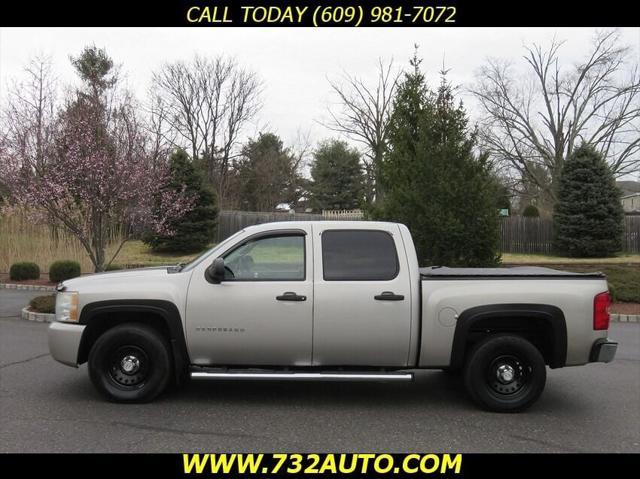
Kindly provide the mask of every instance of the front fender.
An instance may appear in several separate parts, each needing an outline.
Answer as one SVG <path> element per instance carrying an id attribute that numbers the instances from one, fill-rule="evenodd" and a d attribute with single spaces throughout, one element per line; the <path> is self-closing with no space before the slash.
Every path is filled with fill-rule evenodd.
<path id="1" fill-rule="evenodd" d="M 154 324 L 167 332 L 173 355 L 176 374 L 178 378 L 190 363 L 186 343 L 183 324 L 178 308 L 172 302 L 164 300 L 142 299 L 128 299 L 124 300 L 111 300 L 88 303 L 82 308 L 78 324 L 85 326 L 80 343 L 78 354 L 78 365 L 86 362 L 92 345 L 100 334 L 109 327 L 119 323 L 136 321 L 143 317 L 147 323 L 152 318 L 156 318 L 162 324 Z M 154 326 L 152 320 L 150 325 Z"/>

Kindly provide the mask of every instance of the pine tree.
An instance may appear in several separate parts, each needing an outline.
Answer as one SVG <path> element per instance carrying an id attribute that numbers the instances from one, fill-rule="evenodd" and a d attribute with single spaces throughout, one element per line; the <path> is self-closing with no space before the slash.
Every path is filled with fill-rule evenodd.
<path id="1" fill-rule="evenodd" d="M 564 164 L 559 183 L 558 198 L 554 211 L 555 249 L 560 254 L 573 257 L 602 257 L 611 256 L 622 248 L 623 220 L 623 211 L 620 198 L 620 192 L 616 185 L 614 176 L 601 154 L 589 145 L 581 145 Z"/>
<path id="2" fill-rule="evenodd" d="M 272 211 L 278 204 L 283 203 L 295 205 L 299 197 L 301 180 L 299 175 L 300 161 L 295 156 L 290 149 L 285 147 L 283 142 L 278 135 L 268 132 L 259 133 L 258 139 L 251 139 L 243 146 L 240 158 L 235 165 L 239 178 L 239 201 L 242 209 L 252 211 Z"/>
<path id="3" fill-rule="evenodd" d="M 356 209 L 360 207 L 364 198 L 364 176 L 359 153 L 354 149 L 349 147 L 345 141 L 331 140 L 320 144 L 314 153 L 311 168 L 312 181 L 309 187 L 313 207 L 322 210 Z"/>
<path id="4" fill-rule="evenodd" d="M 196 202 L 194 208 L 170 227 L 176 232 L 173 236 L 168 236 L 153 234 L 146 234 L 144 241 L 151 246 L 154 251 L 163 252 L 172 252 L 191 253 L 200 251 L 213 241 L 218 211 L 214 192 L 204 184 L 202 175 L 196 168 L 185 151 L 181 149 L 174 151 L 169 161 L 169 165 L 171 173 L 171 180 L 167 187 L 176 190 L 181 190 L 185 187 L 185 192 L 196 196 Z"/>
<path id="5" fill-rule="evenodd" d="M 453 89 L 446 79 L 446 73 L 442 72 L 442 80 L 437 92 L 430 92 L 420 69 L 420 61 L 415 55 L 411 63 L 413 71 L 406 73 L 396 95 L 389 137 L 389 149 L 382 166 L 382 180 L 385 192 L 385 199 L 373 216 L 404 223 L 410 228 L 415 242 L 419 260 L 423 264 L 458 266 L 489 266 L 499 263 L 499 219 L 496 204 L 496 183 L 491 174 L 491 168 L 485 155 L 476 156 L 473 152 L 476 141 L 474 133 L 469 131 L 467 115 L 461 103 L 456 105 Z"/>

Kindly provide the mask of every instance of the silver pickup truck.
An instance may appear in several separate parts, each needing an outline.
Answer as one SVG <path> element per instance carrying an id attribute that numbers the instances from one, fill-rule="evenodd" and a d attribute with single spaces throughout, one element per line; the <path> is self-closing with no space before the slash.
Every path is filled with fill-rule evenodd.
<path id="1" fill-rule="evenodd" d="M 188 264 L 96 274 L 65 281 L 58 286 L 55 321 L 49 326 L 49 347 L 53 358 L 72 367 L 87 362 L 91 381 L 110 400 L 128 402 L 151 401 L 170 384 L 189 378 L 196 380 L 268 380 L 410 381 L 418 369 L 440 369 L 463 376 L 468 393 L 480 406 L 493 411 L 521 411 L 537 400 L 545 385 L 546 369 L 612 361 L 618 344 L 607 340 L 609 295 L 603 274 L 578 274 L 533 267 L 482 269 L 420 268 L 409 230 L 402 224 L 378 222 L 282 222 L 253 226 L 242 230 Z"/>

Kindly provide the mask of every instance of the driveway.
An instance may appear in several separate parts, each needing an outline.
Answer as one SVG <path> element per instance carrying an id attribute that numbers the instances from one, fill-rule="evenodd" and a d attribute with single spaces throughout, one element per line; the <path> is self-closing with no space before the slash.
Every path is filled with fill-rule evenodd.
<path id="1" fill-rule="evenodd" d="M 527 413 L 511 415 L 480 412 L 467 398 L 459 382 L 437 371 L 420 373 L 415 382 L 404 384 L 338 383 L 198 382 L 161 396 L 154 404 L 122 405 L 105 402 L 90 385 L 85 365 L 76 370 L 57 363 L 47 354 L 46 324 L 26 322 L 17 317 L 20 308 L 35 294 L 0 289 L 0 452 L 132 452 L 237 451 L 355 451 L 570 452 L 640 452 L 640 323 L 613 323 L 609 335 L 622 343 L 615 362 L 549 371 L 547 386 L 540 400 Z"/>
<path id="2" fill-rule="evenodd" d="M 53 294 L 46 291 L 25 291 L 13 289 L 0 289 L 0 319 L 15 317 L 20 316 L 20 310 L 29 303 L 32 298 L 43 295 Z"/>

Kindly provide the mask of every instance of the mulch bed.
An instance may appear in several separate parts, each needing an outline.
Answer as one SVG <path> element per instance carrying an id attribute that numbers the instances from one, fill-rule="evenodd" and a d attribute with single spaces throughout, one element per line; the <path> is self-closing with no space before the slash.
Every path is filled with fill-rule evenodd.
<path id="1" fill-rule="evenodd" d="M 48 278 L 48 274 L 41 274 L 41 278 L 36 280 L 28 280 L 18 281 L 10 280 L 8 273 L 0 273 L 0 283 L 21 284 L 29 285 L 48 286 L 56 286 L 57 283 L 53 282 L 50 282 Z"/>
<path id="2" fill-rule="evenodd" d="M 636 315 L 640 315 L 640 303 L 614 303 L 610 308 L 610 312 L 616 314 Z"/>

